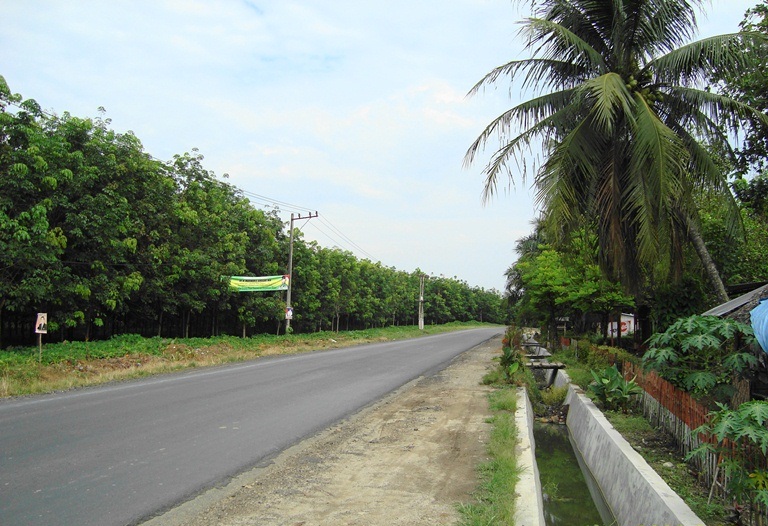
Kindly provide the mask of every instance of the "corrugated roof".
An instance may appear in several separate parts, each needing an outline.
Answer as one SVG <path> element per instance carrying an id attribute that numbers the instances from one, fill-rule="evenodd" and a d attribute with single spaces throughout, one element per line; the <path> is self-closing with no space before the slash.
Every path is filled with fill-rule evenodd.
<path id="1" fill-rule="evenodd" d="M 749 303 L 753 300 L 757 300 L 765 295 L 768 295 L 768 285 L 765 285 L 756 289 L 715 307 L 703 313 L 703 315 L 720 316 L 725 316 Z"/>

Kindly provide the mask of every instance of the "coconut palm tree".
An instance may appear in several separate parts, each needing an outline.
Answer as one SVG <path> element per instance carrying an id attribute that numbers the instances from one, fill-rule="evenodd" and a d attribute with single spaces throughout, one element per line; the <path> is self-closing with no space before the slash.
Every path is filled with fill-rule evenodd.
<path id="1" fill-rule="evenodd" d="M 523 181 L 531 170 L 537 198 L 547 224 L 562 234 L 589 221 L 597 225 L 601 265 L 612 278 L 620 279 L 635 295 L 641 290 L 650 269 L 665 260 L 667 269 L 681 263 L 685 239 L 692 241 L 704 263 L 717 294 L 725 300 L 726 292 L 698 231 L 694 194 L 705 189 L 725 196 L 723 212 L 735 233 L 740 228 L 736 205 L 728 189 L 726 174 L 721 172 L 705 145 L 713 144 L 732 155 L 727 128 L 749 118 L 766 119 L 759 112 L 724 95 L 709 91 L 704 84 L 716 68 L 738 69 L 750 63 L 766 40 L 758 33 L 737 33 L 712 37 L 692 42 L 697 26 L 696 15 L 704 0 L 533 0 L 534 15 L 521 23 L 531 58 L 513 61 L 493 69 L 469 93 L 473 94 L 506 76 L 536 96 L 506 111 L 490 123 L 470 147 L 464 161 L 470 165 L 489 140 L 498 137 L 501 144 L 484 169 L 486 200 L 496 192 L 499 175 L 507 175 L 513 184 L 517 173 Z"/>

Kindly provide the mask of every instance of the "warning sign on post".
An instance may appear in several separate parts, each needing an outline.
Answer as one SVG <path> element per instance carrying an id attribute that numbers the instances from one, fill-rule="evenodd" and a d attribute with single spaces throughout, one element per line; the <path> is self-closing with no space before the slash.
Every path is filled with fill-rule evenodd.
<path id="1" fill-rule="evenodd" d="M 35 333 L 40 334 L 47 334 L 47 313 L 38 313 L 36 322 L 35 327 Z"/>

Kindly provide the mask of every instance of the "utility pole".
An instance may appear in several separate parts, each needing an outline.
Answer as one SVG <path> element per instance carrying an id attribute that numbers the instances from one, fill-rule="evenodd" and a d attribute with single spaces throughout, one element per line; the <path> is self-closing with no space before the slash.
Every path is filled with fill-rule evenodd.
<path id="1" fill-rule="evenodd" d="M 310 212 L 307 216 L 291 213 L 290 223 L 289 244 L 288 274 L 289 280 L 286 298 L 286 333 L 288 333 L 290 329 L 290 324 L 292 317 L 291 295 L 291 291 L 293 280 L 292 272 L 293 258 L 294 221 L 295 220 L 307 219 L 307 220 L 318 217 L 318 212 L 315 210 L 314 215 Z"/>
<path id="2" fill-rule="evenodd" d="M 426 274 L 422 274 L 420 277 L 420 284 L 419 305 L 418 316 L 419 330 L 424 330 L 424 290 Z"/>

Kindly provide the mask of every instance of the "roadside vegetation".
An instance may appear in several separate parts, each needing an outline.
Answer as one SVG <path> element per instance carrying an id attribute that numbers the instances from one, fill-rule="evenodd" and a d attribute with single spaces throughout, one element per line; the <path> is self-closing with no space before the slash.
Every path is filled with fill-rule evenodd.
<path id="1" fill-rule="evenodd" d="M 642 390 L 633 379 L 625 379 L 618 371 L 615 364 L 624 360 L 637 362 L 638 358 L 621 349 L 594 345 L 579 340 L 577 347 L 560 349 L 555 352 L 556 359 L 567 365 L 566 372 L 574 383 L 583 389 L 597 404 L 614 427 L 667 483 L 708 526 L 719 526 L 729 524 L 728 519 L 730 512 L 726 503 L 717 498 L 710 500 L 709 489 L 702 484 L 697 473 L 686 461 L 673 437 L 661 429 L 653 428 L 643 415 L 637 402 Z"/>
<path id="2" fill-rule="evenodd" d="M 689 506 L 701 518 L 710 526 L 725 526 L 733 515 L 732 507 L 718 498 L 710 499 L 709 488 L 703 486 L 696 472 L 687 461 L 669 434 L 651 426 L 642 414 L 637 402 L 641 389 L 633 380 L 624 379 L 614 365 L 624 360 L 639 362 L 637 357 L 620 348 L 593 344 L 580 339 L 577 345 L 558 349 L 551 359 L 566 364 L 566 370 L 573 383 L 582 388 L 603 410 L 607 418 L 632 446 Z M 524 349 L 514 344 L 522 340 L 522 330 L 511 327 L 506 330 L 501 354 L 498 359 L 498 366 L 489 371 L 483 379 L 483 383 L 496 387 L 499 393 L 514 392 L 514 387 L 525 387 L 529 394 L 536 419 L 545 422 L 563 423 L 562 408 L 567 392 L 567 386 L 543 389 L 531 370 L 524 366 Z M 506 501 L 513 500 L 514 491 L 504 495 L 490 494 L 487 498 L 496 498 Z M 470 524 L 505 524 L 502 522 L 479 522 Z"/>
<path id="3" fill-rule="evenodd" d="M 480 485 L 474 496 L 474 502 L 459 505 L 460 519 L 459 526 L 483 526 L 493 524 L 512 524 L 515 510 L 514 496 L 519 474 L 516 457 L 517 430 L 514 419 L 517 394 L 514 388 L 507 387 L 498 389 L 489 395 L 489 406 L 492 413 L 490 420 L 492 427 L 488 447 L 489 461 L 479 466 L 480 478 Z"/>
<path id="4" fill-rule="evenodd" d="M 739 32 L 696 40 L 698 18 L 706 3 L 669 0 L 654 2 L 597 2 L 590 0 L 534 0 L 530 16 L 522 22 L 528 56 L 493 68 L 471 91 L 472 95 L 506 82 L 532 98 L 510 108 L 486 126 L 466 154 L 466 163 L 475 163 L 490 143 L 500 141 L 483 170 L 485 198 L 494 196 L 503 178 L 512 186 L 529 180 L 542 208 L 529 235 L 517 239 L 517 260 L 506 270 L 511 322 L 520 327 L 534 327 L 556 361 L 566 362 L 572 382 L 582 385 L 651 464 L 668 441 L 662 431 L 644 427 L 634 405 L 641 383 L 623 375 L 613 364 L 628 361 L 641 377 L 652 370 L 678 399 L 695 400 L 690 413 L 676 419 L 707 423 L 677 436 L 679 452 L 656 469 L 709 525 L 727 519 L 740 524 L 765 524 L 768 516 L 768 403 L 763 398 L 767 383 L 765 351 L 753 342 L 748 311 L 733 314 L 741 321 L 725 321 L 700 314 L 768 281 L 768 135 L 766 62 L 768 42 L 768 0 L 757 0 L 745 14 Z M 545 417 L 543 396 L 555 398 L 555 393 L 538 393 L 518 353 L 508 350 L 486 382 L 529 386 L 535 411 Z M 700 467 L 705 454 L 709 488 L 698 494 L 698 482 L 686 462 Z M 705 444 L 688 454 L 702 435 Z"/>
<path id="5" fill-rule="evenodd" d="M 45 345 L 41 356 L 37 347 L 14 348 L 0 353 L 0 396 L 4 397 L 56 391 L 170 372 L 188 368 L 201 367 L 248 360 L 266 356 L 323 350 L 367 343 L 413 338 L 425 335 L 492 325 L 474 322 L 427 325 L 422 331 L 415 326 L 408 326 L 340 332 L 319 332 L 310 334 L 262 335 L 246 338 L 226 336 L 211 338 L 169 339 L 163 338 L 144 338 L 134 335 L 117 336 L 108 340 L 91 342 L 65 342 Z"/>
<path id="6" fill-rule="evenodd" d="M 295 332 L 337 331 L 417 324 L 421 277 L 426 274 L 419 269 L 400 270 L 304 239 L 297 227 L 292 234 L 281 210 L 257 205 L 241 190 L 205 167 L 203 156 L 196 151 L 176 155 L 167 163 L 154 158 L 132 132 L 120 133 L 110 128 L 110 121 L 102 114 L 92 119 L 42 110 L 47 104 L 16 94 L 0 74 L 0 347 L 34 344 L 36 313 L 48 313 L 47 341 L 90 341 L 128 334 L 180 338 L 285 333 L 285 291 L 240 292 L 229 287 L 231 276 L 291 276 L 293 318 L 290 328 Z M 424 310 L 426 322 L 439 324 L 455 321 L 505 322 L 501 292 L 472 286 L 456 277 L 430 276 L 424 284 Z M 293 237 L 292 268 L 287 267 Z"/>

